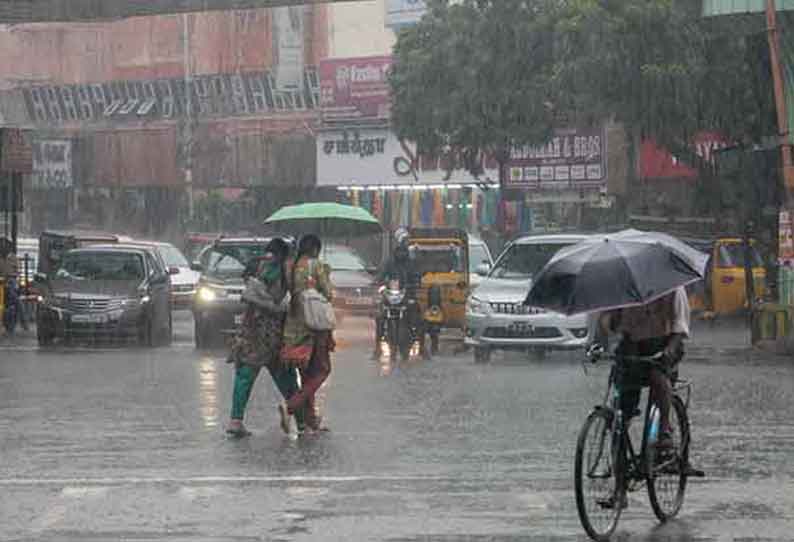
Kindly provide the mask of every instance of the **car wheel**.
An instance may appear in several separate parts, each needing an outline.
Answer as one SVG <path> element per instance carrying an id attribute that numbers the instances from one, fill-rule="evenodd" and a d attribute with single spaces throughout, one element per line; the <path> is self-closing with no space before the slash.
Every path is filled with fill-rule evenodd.
<path id="1" fill-rule="evenodd" d="M 152 326 L 152 322 L 150 318 L 151 317 L 147 317 L 141 326 L 138 333 L 139 339 L 139 344 L 143 346 L 150 347 L 154 347 L 154 336 Z"/>
<path id="2" fill-rule="evenodd" d="M 170 346 L 173 341 L 173 320 L 172 313 L 169 311 L 167 326 L 165 330 L 165 336 L 163 342 L 164 346 Z"/>
<path id="3" fill-rule="evenodd" d="M 205 347 L 206 343 L 204 335 L 204 331 L 202 323 L 200 319 L 196 316 L 194 316 L 194 341 L 196 349 L 201 349 Z"/>
<path id="4" fill-rule="evenodd" d="M 489 363 L 491 360 L 491 349 L 487 347 L 474 347 L 474 357 L 475 363 Z"/>
<path id="5" fill-rule="evenodd" d="M 47 325 L 42 322 L 37 324 L 37 339 L 39 346 L 43 347 L 47 347 L 52 345 L 54 340 L 54 334 L 48 325 Z"/>

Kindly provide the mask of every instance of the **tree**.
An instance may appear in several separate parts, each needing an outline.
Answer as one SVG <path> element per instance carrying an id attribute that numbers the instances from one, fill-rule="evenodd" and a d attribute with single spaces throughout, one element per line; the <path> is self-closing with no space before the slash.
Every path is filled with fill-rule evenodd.
<path id="1" fill-rule="evenodd" d="M 592 120 L 611 118 L 625 125 L 634 151 L 641 138 L 652 137 L 700 169 L 703 177 L 713 176 L 712 165 L 697 157 L 690 145 L 693 135 L 700 131 L 717 131 L 739 145 L 751 145 L 776 132 L 768 53 L 765 44 L 763 18 L 702 18 L 701 3 L 690 0 L 571 0 L 566 2 L 556 21 L 556 42 L 554 80 L 556 106 L 577 118 Z M 713 203 L 715 193 L 706 200 Z"/>
<path id="2" fill-rule="evenodd" d="M 553 121 L 548 83 L 553 65 L 552 14 L 556 3 L 552 0 L 430 0 L 426 16 L 416 25 L 400 32 L 394 51 L 394 60 L 390 82 L 393 96 L 392 123 L 398 137 L 416 142 L 419 153 L 436 154 L 451 150 L 463 155 L 465 167 L 475 175 L 480 174 L 483 154 L 493 158 L 500 164 L 500 178 L 512 145 L 537 144 L 547 141 L 552 131 Z"/>

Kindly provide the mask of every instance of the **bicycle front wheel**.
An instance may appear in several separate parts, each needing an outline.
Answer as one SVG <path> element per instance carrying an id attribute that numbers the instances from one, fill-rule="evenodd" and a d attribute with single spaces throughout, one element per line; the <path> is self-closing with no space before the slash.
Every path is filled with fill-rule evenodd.
<path id="1" fill-rule="evenodd" d="M 651 506 L 658 519 L 663 523 L 677 515 L 683 503 L 687 480 L 686 470 L 688 465 L 688 459 L 690 432 L 689 423 L 685 407 L 680 397 L 674 396 L 671 403 L 670 416 L 670 425 L 673 430 L 673 448 L 671 452 L 664 456 L 657 453 L 653 446 L 649 446 L 646 451 L 648 479 L 648 493 Z"/>
<path id="2" fill-rule="evenodd" d="M 597 542 L 607 542 L 617 526 L 621 511 L 622 498 L 617 475 L 616 460 L 619 456 L 618 443 L 613 430 L 613 413 L 606 409 L 597 409 L 590 414 L 584 424 L 578 437 L 575 460 L 575 489 L 578 514 L 583 527 L 589 536 Z"/>

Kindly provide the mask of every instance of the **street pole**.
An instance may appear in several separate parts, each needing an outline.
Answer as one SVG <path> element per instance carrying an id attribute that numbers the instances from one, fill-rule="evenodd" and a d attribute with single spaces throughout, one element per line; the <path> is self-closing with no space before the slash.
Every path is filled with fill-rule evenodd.
<path id="1" fill-rule="evenodd" d="M 783 176 L 787 197 L 786 208 L 791 207 L 794 202 L 794 164 L 792 164 L 792 156 L 784 81 L 781 68 L 779 39 L 777 23 L 777 13 L 775 0 L 766 0 L 767 33 L 770 52 L 771 69 L 772 73 L 779 134 L 783 172 Z"/>
<path id="2" fill-rule="evenodd" d="M 184 179 L 188 202 L 188 218 L 191 223 L 194 217 L 194 201 L 192 171 L 192 146 L 193 142 L 192 95 L 192 71 L 190 53 L 190 27 L 189 20 L 190 14 L 186 13 L 182 15 L 183 31 L 183 64 L 185 95 L 185 109 L 182 122 L 184 123 L 184 127 L 182 137 L 182 144 L 184 151 Z"/>

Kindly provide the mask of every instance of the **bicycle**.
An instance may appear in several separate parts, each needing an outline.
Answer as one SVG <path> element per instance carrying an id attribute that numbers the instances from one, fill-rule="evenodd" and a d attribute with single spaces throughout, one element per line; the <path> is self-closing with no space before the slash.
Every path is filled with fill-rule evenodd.
<path id="1" fill-rule="evenodd" d="M 657 450 L 655 446 L 659 431 L 659 409 L 650 399 L 646 401 L 641 445 L 637 453 L 629 433 L 631 421 L 641 413 L 637 408 L 626 416 L 621 407 L 621 392 L 628 380 L 629 371 L 637 371 L 641 365 L 662 367 L 661 356 L 645 357 L 606 355 L 600 346 L 588 349 L 587 357 L 593 364 L 604 358 L 612 361 L 606 394 L 603 403 L 595 407 L 586 420 L 578 436 L 575 460 L 575 488 L 577 509 L 581 523 L 588 535 L 596 542 L 607 542 L 616 529 L 622 511 L 627 505 L 627 492 L 634 492 L 646 485 L 651 506 L 657 518 L 663 523 L 676 516 L 683 503 L 688 477 L 704 475 L 689 465 L 690 428 L 687 413 L 692 387 L 690 382 L 673 377 L 673 396 L 671 401 L 670 420 L 674 440 L 672 449 L 666 453 Z M 634 389 L 640 389 L 648 385 L 641 381 Z"/>

